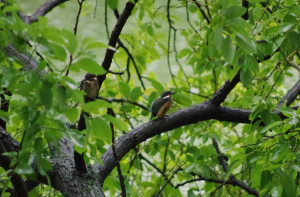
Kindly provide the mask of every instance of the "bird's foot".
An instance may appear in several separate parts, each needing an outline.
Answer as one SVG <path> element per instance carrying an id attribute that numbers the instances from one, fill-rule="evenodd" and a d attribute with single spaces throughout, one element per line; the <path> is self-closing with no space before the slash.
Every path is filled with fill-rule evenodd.
<path id="1" fill-rule="evenodd" d="M 161 115 L 163 116 L 158 116 L 158 118 L 164 119 L 169 116 L 165 115 Z"/>

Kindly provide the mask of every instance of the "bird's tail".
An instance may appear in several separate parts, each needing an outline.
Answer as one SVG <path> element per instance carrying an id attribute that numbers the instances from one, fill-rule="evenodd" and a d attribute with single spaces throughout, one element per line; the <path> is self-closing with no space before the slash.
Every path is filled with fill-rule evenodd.
<path id="1" fill-rule="evenodd" d="M 152 112 L 149 120 L 151 120 L 153 117 Z"/>

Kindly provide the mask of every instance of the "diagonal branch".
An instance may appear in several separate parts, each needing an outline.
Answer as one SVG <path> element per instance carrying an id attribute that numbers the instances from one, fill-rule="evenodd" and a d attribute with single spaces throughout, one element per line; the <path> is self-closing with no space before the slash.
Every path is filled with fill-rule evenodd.
<path id="1" fill-rule="evenodd" d="M 69 0 L 49 0 L 40 6 L 32 16 L 22 16 L 22 15 L 20 12 L 19 15 L 23 20 L 25 23 L 30 24 L 38 21 L 38 17 L 43 16 L 44 16 L 54 8 L 63 3 Z"/>
<path id="2" fill-rule="evenodd" d="M 288 107 L 296 98 L 300 93 L 300 81 L 299 79 L 296 83 L 287 93 L 280 101 L 277 105 L 276 108 L 278 108 L 282 107 L 285 101 L 286 101 L 286 106 Z"/>
<path id="3" fill-rule="evenodd" d="M 208 17 L 204 11 L 205 10 L 201 9 L 201 5 L 197 2 L 199 1 L 194 0 L 193 1 L 200 11 L 207 22 L 209 25 L 211 23 L 210 19 Z"/>
<path id="4" fill-rule="evenodd" d="M 114 28 L 111 34 L 109 41 L 108 46 L 115 48 L 116 47 L 116 43 L 118 42 L 120 34 L 132 11 L 135 5 L 131 2 L 127 2 L 125 7 Z M 115 51 L 108 48 L 106 51 L 106 53 L 104 59 L 102 63 L 102 67 L 107 71 L 108 71 L 111 65 L 112 61 Z M 97 76 L 98 81 L 100 89 L 103 82 L 106 78 L 106 74 L 102 75 Z"/>
<path id="5" fill-rule="evenodd" d="M 228 79 L 222 86 L 215 94 L 211 99 L 211 103 L 212 102 L 217 105 L 220 105 L 225 100 L 227 96 L 240 80 L 240 70 L 239 70 L 231 81 Z"/>

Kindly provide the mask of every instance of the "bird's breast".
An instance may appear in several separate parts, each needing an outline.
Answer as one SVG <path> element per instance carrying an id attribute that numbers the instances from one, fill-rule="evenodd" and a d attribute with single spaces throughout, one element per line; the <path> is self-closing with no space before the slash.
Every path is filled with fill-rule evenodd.
<path id="1" fill-rule="evenodd" d="M 163 116 L 168 112 L 166 111 L 169 111 L 172 105 L 172 99 L 168 99 L 159 110 L 157 114 L 158 117 Z"/>

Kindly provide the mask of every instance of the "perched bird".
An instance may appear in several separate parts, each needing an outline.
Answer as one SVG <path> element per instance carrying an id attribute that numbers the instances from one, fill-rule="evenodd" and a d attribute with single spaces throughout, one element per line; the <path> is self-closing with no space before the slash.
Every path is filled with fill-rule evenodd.
<path id="1" fill-rule="evenodd" d="M 99 84 L 97 78 L 97 76 L 93 74 L 88 73 L 85 75 L 85 79 L 81 81 L 80 88 L 80 90 L 82 90 L 86 92 L 85 99 L 86 102 L 90 100 L 94 100 L 98 95 L 99 89 Z"/>
<path id="2" fill-rule="evenodd" d="M 171 96 L 177 92 L 165 91 L 163 91 L 159 98 L 152 102 L 150 112 L 151 110 L 151 115 L 150 120 L 154 117 L 158 116 L 159 118 L 164 117 L 168 110 L 171 108 L 172 104 L 173 101 Z"/>

